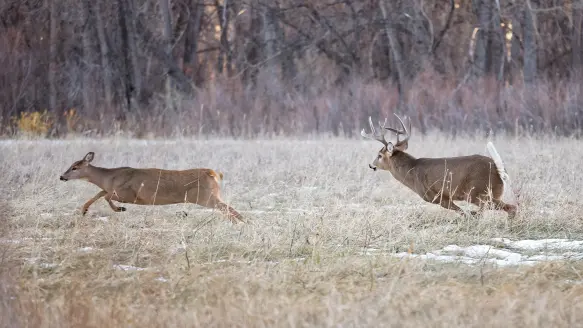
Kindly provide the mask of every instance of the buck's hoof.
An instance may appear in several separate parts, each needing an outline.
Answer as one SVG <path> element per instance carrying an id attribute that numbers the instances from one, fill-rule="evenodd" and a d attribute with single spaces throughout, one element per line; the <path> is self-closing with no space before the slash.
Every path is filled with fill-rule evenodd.
<path id="1" fill-rule="evenodd" d="M 188 213 L 184 211 L 180 211 L 176 212 L 176 215 L 180 218 L 186 218 L 188 215 Z"/>
<path id="2" fill-rule="evenodd" d="M 119 208 L 119 212 L 125 212 L 126 210 L 126 208 L 124 207 L 119 207 L 118 210 Z"/>

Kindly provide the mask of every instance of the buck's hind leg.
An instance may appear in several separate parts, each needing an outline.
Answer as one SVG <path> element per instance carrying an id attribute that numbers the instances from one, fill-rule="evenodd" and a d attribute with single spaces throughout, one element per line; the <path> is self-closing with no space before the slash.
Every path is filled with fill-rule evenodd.
<path id="1" fill-rule="evenodd" d="M 432 203 L 437 204 L 441 206 L 446 209 L 453 210 L 461 214 L 464 214 L 464 211 L 458 206 L 448 197 L 442 196 L 438 196 L 437 199 L 433 200 Z"/>
<path id="2" fill-rule="evenodd" d="M 96 201 L 100 198 L 106 195 L 107 193 L 107 192 L 103 190 L 98 193 L 92 198 L 85 203 L 82 208 L 82 215 L 84 216 L 87 212 L 89 207 Z"/>
<path id="3" fill-rule="evenodd" d="M 497 209 L 503 210 L 504 211 L 508 213 L 508 219 L 511 220 L 516 216 L 517 208 L 517 206 L 509 204 L 506 203 L 498 199 L 494 199 L 493 202 L 496 205 Z"/>

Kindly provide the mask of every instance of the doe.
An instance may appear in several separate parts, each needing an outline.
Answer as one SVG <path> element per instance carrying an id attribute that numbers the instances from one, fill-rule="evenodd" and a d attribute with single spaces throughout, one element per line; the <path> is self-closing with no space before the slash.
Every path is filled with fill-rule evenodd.
<path id="1" fill-rule="evenodd" d="M 88 152 L 82 160 L 75 161 L 65 173 L 60 176 L 60 180 L 65 181 L 76 179 L 85 180 L 98 186 L 102 190 L 84 204 L 82 208 L 82 214 L 85 215 L 89 207 L 103 196 L 111 208 L 116 212 L 126 211 L 125 207 L 115 206 L 113 200 L 123 203 L 131 203 L 139 205 L 162 205 L 182 203 L 193 203 L 210 208 L 216 208 L 226 213 L 230 220 L 234 223 L 239 221 L 245 222 L 244 218 L 234 209 L 223 202 L 221 198 L 219 181 L 223 179 L 223 174 L 207 168 L 199 168 L 184 170 L 167 170 L 155 168 L 133 168 L 129 167 L 107 168 L 90 165 L 94 157 L 94 152 Z"/>

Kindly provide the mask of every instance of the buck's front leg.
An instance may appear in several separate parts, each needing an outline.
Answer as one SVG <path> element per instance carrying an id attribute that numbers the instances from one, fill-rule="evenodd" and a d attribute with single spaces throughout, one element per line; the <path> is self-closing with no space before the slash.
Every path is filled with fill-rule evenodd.
<path id="1" fill-rule="evenodd" d="M 100 198 L 106 195 L 107 193 L 107 192 L 103 190 L 98 193 L 92 198 L 85 203 L 82 208 L 82 215 L 84 216 L 88 210 L 89 207 L 96 201 Z"/>
<path id="2" fill-rule="evenodd" d="M 126 209 L 125 207 L 117 206 L 113 203 L 112 198 L 115 195 L 112 193 L 105 195 L 105 198 L 108 203 L 114 212 L 121 212 L 126 211 Z"/>

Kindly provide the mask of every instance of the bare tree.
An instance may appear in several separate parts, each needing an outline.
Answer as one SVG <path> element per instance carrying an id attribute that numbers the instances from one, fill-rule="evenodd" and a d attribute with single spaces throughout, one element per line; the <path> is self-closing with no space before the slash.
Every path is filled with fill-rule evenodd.
<path id="1" fill-rule="evenodd" d="M 188 8 L 189 8 L 189 15 L 187 19 L 187 24 L 185 34 L 183 62 L 184 67 L 189 71 L 192 71 L 194 75 L 198 70 L 198 61 L 197 54 L 199 43 L 199 35 L 201 27 L 204 10 L 204 7 L 200 5 L 197 0 L 190 0 Z"/>
<path id="2" fill-rule="evenodd" d="M 164 51 L 166 56 L 172 56 L 172 24 L 170 11 L 169 6 L 169 0 L 159 0 L 160 8 L 163 24 Z M 172 81 L 167 68 L 166 71 L 166 98 L 167 108 L 173 108 L 172 101 Z"/>
<path id="3" fill-rule="evenodd" d="M 101 69 L 103 77 L 103 84 L 105 99 L 105 104 L 110 109 L 113 104 L 113 87 L 111 67 L 109 59 L 110 52 L 106 36 L 105 25 L 103 17 L 104 5 L 104 0 L 96 0 L 95 4 L 96 8 L 95 12 L 97 35 L 98 35 L 100 52 Z"/>
<path id="4" fill-rule="evenodd" d="M 49 109 L 54 112 L 57 108 L 57 88 L 56 84 L 57 74 L 57 45 L 58 39 L 57 22 L 58 18 L 56 0 L 46 0 L 47 4 L 49 8 L 49 19 L 50 23 L 49 36 L 49 66 L 48 73 L 49 95 Z"/>
<path id="5" fill-rule="evenodd" d="M 533 1 L 529 0 L 525 0 L 524 17 L 524 74 L 524 81 L 529 84 L 535 81 L 537 74 L 537 57 L 536 34 L 537 36 L 536 27 L 536 17 L 533 11 Z"/>
<path id="6" fill-rule="evenodd" d="M 83 66 L 81 64 L 83 80 L 82 92 L 83 98 L 83 107 L 86 112 L 91 107 L 92 101 L 91 96 L 93 93 L 91 83 L 93 59 L 93 51 L 91 47 L 91 27 L 92 25 L 90 19 L 92 17 L 90 8 L 91 4 L 90 0 L 81 0 L 80 3 L 81 21 L 81 25 L 83 29 L 82 35 L 83 55 Z"/>
<path id="7" fill-rule="evenodd" d="M 404 105 L 404 92 L 405 74 L 403 68 L 402 51 L 396 35 L 395 28 L 395 18 L 392 13 L 390 17 L 387 13 L 386 6 L 386 1 L 382 0 L 380 3 L 381 11 L 385 22 L 384 26 L 386 35 L 388 40 L 391 51 L 396 69 L 397 75 L 397 80 L 399 92 L 399 110 L 402 110 Z"/>

